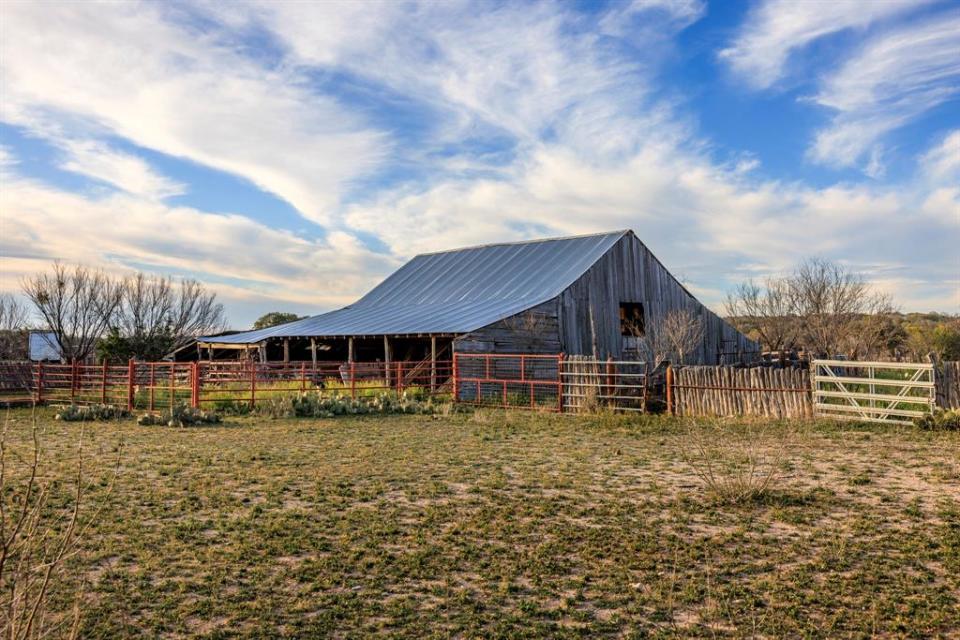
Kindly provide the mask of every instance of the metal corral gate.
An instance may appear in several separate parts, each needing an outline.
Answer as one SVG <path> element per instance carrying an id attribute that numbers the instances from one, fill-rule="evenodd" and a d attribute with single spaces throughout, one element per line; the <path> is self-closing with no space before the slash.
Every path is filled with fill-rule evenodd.
<path id="1" fill-rule="evenodd" d="M 647 407 L 648 391 L 648 368 L 646 362 L 628 361 L 602 360 L 581 356 L 570 356 L 561 362 L 560 374 L 563 382 L 563 392 L 562 405 L 564 411 L 579 412 L 591 412 L 600 409 L 628 412 L 645 412 Z"/>
<path id="2" fill-rule="evenodd" d="M 814 360 L 812 381 L 815 416 L 840 419 L 899 424 L 910 424 L 912 419 L 931 414 L 935 406 L 935 376 L 933 364 L 886 362 L 866 362 L 835 360 Z"/>

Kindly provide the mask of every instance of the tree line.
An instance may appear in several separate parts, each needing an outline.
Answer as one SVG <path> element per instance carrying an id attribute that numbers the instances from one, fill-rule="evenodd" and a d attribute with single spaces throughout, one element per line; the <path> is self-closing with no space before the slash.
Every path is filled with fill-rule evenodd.
<path id="1" fill-rule="evenodd" d="M 201 335 L 221 332 L 226 326 L 224 310 L 216 295 L 196 280 L 136 273 L 126 277 L 114 277 L 104 271 L 80 265 L 67 266 L 57 262 L 49 271 L 25 278 L 21 283 L 22 294 L 29 304 L 25 305 L 11 295 L 0 295 L 0 359 L 22 359 L 26 357 L 26 333 L 31 310 L 39 322 L 35 328 L 51 334 L 64 362 L 82 362 L 94 357 L 111 361 L 121 361 L 129 359 L 157 360 Z"/>
<path id="2" fill-rule="evenodd" d="M 738 286 L 727 296 L 726 316 L 740 331 L 759 341 L 765 351 L 779 353 L 802 351 L 817 357 L 844 356 L 852 360 L 907 358 L 920 361 L 931 354 L 941 360 L 960 360 L 960 317 L 946 314 L 903 314 L 896 308 L 888 295 L 879 292 L 867 282 L 863 276 L 837 263 L 816 258 L 805 261 L 786 275 L 767 278 L 760 282 L 748 281 Z"/>

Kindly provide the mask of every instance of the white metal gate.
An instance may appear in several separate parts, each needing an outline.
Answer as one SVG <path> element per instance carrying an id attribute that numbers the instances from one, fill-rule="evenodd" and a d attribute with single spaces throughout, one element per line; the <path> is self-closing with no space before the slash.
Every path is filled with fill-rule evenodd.
<path id="1" fill-rule="evenodd" d="M 601 360 L 583 356 L 570 356 L 562 360 L 559 373 L 562 384 L 562 411 L 588 413 L 602 409 L 626 412 L 646 412 L 648 396 L 648 369 L 645 362 L 629 361 Z"/>
<path id="2" fill-rule="evenodd" d="M 815 414 L 819 417 L 898 424 L 909 424 L 912 419 L 932 413 L 935 405 L 935 382 L 933 365 L 920 363 L 868 362 L 833 360 L 814 360 L 812 381 Z"/>

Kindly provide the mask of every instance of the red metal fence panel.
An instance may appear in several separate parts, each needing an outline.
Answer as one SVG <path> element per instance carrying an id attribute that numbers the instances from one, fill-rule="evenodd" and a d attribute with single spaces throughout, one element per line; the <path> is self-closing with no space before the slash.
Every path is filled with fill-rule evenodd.
<path id="1" fill-rule="evenodd" d="M 457 403 L 506 408 L 538 409 L 558 412 L 562 410 L 562 386 L 560 373 L 563 355 L 517 354 L 477 354 L 457 353 L 454 357 L 454 398 Z"/>

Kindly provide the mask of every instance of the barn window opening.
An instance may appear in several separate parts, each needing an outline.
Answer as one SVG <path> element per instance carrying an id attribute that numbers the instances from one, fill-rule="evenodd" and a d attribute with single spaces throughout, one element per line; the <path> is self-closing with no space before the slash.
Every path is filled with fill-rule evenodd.
<path id="1" fill-rule="evenodd" d="M 621 335 L 639 337 L 645 335 L 645 321 L 643 304 L 632 302 L 621 302 L 619 308 Z"/>

